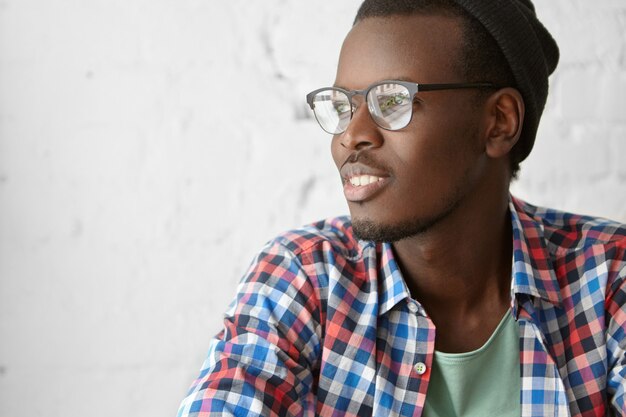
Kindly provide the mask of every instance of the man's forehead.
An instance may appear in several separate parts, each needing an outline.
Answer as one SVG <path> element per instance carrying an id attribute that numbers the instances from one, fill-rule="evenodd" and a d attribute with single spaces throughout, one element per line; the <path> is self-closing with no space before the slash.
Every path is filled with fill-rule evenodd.
<path id="1" fill-rule="evenodd" d="M 412 15 L 408 16 L 377 17 L 364 19 L 356 24 L 348 34 L 342 47 L 338 66 L 336 85 L 352 89 L 363 88 L 375 82 L 387 79 L 400 79 L 416 82 L 443 82 L 460 81 L 456 70 L 459 58 L 462 41 L 461 21 L 457 18 L 434 15 Z"/>

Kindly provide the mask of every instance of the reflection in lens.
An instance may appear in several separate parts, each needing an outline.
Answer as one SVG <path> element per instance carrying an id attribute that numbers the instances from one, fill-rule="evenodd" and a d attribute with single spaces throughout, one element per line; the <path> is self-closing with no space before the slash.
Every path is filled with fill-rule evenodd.
<path id="1" fill-rule="evenodd" d="M 339 90 L 329 89 L 320 92 L 316 94 L 313 100 L 314 108 L 314 113 L 319 124 L 325 131 L 331 134 L 338 134 L 344 131 L 348 125 L 351 118 L 351 105 L 348 96 Z"/>
<path id="2" fill-rule="evenodd" d="M 412 109 L 411 97 L 407 88 L 402 85 L 393 83 L 385 83 L 373 87 L 368 94 L 367 99 L 369 111 L 376 123 L 383 128 L 393 130 L 401 129 L 407 125 L 411 119 Z"/>

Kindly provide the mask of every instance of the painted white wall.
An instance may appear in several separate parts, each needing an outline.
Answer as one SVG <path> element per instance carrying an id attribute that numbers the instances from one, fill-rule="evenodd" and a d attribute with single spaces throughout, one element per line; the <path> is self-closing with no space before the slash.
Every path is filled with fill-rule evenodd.
<path id="1" fill-rule="evenodd" d="M 329 152 L 329 139 L 311 118 L 303 99 L 307 91 L 332 83 L 339 48 L 360 0 L 302 2 L 293 0 L 242 1 L 188 0 L 0 0 L 0 416 L 172 416 L 201 365 L 210 338 L 219 328 L 220 317 L 251 258 L 264 242 L 282 230 L 347 211 Z M 552 80 L 552 92 L 533 155 L 523 165 L 521 178 L 513 187 L 516 193 L 534 203 L 626 220 L 626 2 L 622 0 L 536 0 L 538 12 L 561 46 L 562 63 Z"/>

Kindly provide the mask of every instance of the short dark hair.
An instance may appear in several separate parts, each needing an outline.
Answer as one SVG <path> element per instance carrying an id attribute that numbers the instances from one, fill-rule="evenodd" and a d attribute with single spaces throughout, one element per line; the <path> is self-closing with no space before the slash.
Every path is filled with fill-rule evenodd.
<path id="1" fill-rule="evenodd" d="M 452 0 L 365 0 L 361 5 L 355 18 L 354 25 L 365 18 L 376 17 L 387 17 L 395 15 L 410 15 L 419 14 L 430 15 L 434 14 L 461 18 L 463 25 L 463 35 L 462 55 L 458 67 L 459 72 L 466 78 L 465 82 L 490 82 L 499 87 L 516 87 L 516 82 L 508 62 L 496 41 L 479 21 Z M 524 158 L 520 151 L 521 146 L 515 145 L 510 153 L 510 168 L 512 178 L 516 178 L 520 168 L 520 163 Z M 518 142 L 524 141 L 524 129 Z"/>

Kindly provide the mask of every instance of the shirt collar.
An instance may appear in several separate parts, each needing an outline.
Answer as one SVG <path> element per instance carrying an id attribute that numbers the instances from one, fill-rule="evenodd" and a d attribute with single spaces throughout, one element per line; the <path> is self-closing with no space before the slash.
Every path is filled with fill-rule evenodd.
<path id="1" fill-rule="evenodd" d="M 509 206 L 512 223 L 513 239 L 512 292 L 516 294 L 527 294 L 544 299 L 556 305 L 560 305 L 562 301 L 558 283 L 554 269 L 551 255 L 547 248 L 543 223 L 531 215 L 532 206 L 510 195 Z"/>
<path id="2" fill-rule="evenodd" d="M 543 223 L 535 219 L 529 213 L 532 206 L 510 195 L 509 202 L 513 235 L 512 284 L 512 294 L 526 294 L 544 299 L 556 305 L 561 304 L 562 300 L 557 279 L 554 270 L 551 256 L 545 243 Z M 385 314 L 401 301 L 410 297 L 409 292 L 399 267 L 395 259 L 391 243 L 375 244 L 368 242 L 376 250 L 377 268 L 380 277 L 379 298 L 379 314 Z"/>
<path id="3" fill-rule="evenodd" d="M 391 243 L 386 242 L 381 244 L 376 245 L 377 258 L 379 261 L 378 270 L 381 278 L 379 292 L 379 314 L 381 315 L 386 313 L 393 308 L 396 304 L 405 299 L 409 298 L 409 292 L 398 265 L 395 259 Z"/>

